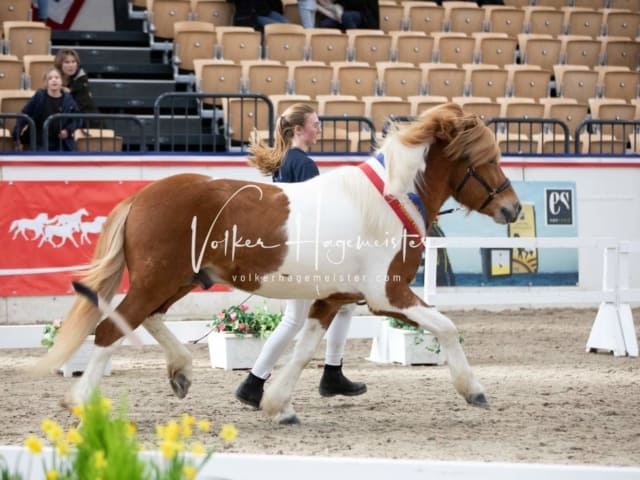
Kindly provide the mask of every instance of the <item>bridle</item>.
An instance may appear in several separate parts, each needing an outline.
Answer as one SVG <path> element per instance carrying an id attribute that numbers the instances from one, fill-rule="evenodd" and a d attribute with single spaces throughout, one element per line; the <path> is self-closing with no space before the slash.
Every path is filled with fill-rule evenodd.
<path id="1" fill-rule="evenodd" d="M 472 166 L 469 166 L 463 178 L 455 191 L 455 195 L 457 196 L 471 177 L 475 178 L 485 189 L 489 195 L 478 209 L 480 211 L 490 204 L 493 199 L 499 194 L 508 188 L 512 184 L 508 178 L 499 186 L 494 190 L 482 176 L 478 174 Z"/>

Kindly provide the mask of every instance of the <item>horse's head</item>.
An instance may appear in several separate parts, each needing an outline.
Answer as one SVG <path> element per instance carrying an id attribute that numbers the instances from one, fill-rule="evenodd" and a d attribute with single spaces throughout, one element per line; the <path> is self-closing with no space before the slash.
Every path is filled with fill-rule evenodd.
<path id="1" fill-rule="evenodd" d="M 427 172 L 432 178 L 431 182 L 442 182 L 447 179 L 446 188 L 429 188 L 430 194 L 438 192 L 445 197 L 452 195 L 459 202 L 469 209 L 488 215 L 501 224 L 514 222 L 520 213 L 521 207 L 518 197 L 499 165 L 500 151 L 493 133 L 476 114 L 464 114 L 460 105 L 449 103 L 431 109 L 423 113 L 413 125 L 401 133 L 401 141 L 406 145 L 430 144 L 427 154 Z"/>

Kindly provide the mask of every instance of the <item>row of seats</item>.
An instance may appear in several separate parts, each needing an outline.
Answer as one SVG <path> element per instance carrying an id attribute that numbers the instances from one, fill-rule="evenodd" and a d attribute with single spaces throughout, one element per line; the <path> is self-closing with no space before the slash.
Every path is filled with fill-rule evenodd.
<path id="1" fill-rule="evenodd" d="M 581 65 L 554 65 L 555 83 L 550 71 L 532 65 L 512 64 L 501 67 L 485 64 L 466 64 L 460 67 L 454 64 L 424 63 L 417 66 L 410 63 L 394 62 L 379 62 L 375 68 L 364 62 L 332 62 L 331 66 L 320 62 L 288 62 L 284 65 L 276 61 L 267 60 L 234 62 L 226 60 L 199 59 L 194 61 L 196 90 L 200 92 L 218 93 L 231 92 L 256 93 L 268 95 L 290 93 L 309 95 L 312 99 L 318 95 L 335 94 L 354 95 L 358 97 L 378 95 L 390 95 L 405 98 L 416 95 L 439 95 L 448 98 L 473 95 L 494 98 L 506 96 L 528 97 L 535 100 L 553 95 L 570 98 L 583 102 L 592 97 L 604 97 L 628 100 L 639 96 L 640 74 L 626 67 L 614 67 L 602 66 L 593 70 Z"/>
<path id="2" fill-rule="evenodd" d="M 514 36 L 520 33 L 547 33 L 555 35 L 566 33 L 590 35 L 594 37 L 603 34 L 626 36 L 634 38 L 638 35 L 638 20 L 624 15 L 626 9 L 636 16 L 640 6 L 638 0 L 597 0 L 578 2 L 570 5 L 562 0 L 553 5 L 543 4 L 530 5 L 528 0 L 522 5 L 517 4 L 500 6 L 492 5 L 479 6 L 472 2 L 447 1 L 441 5 L 427 1 L 409 1 L 397 2 L 381 0 L 379 4 L 380 29 L 386 32 L 397 30 L 412 30 L 428 32 L 447 31 L 470 33 L 484 31 L 504 32 Z M 219 0 L 134 0 L 131 5 L 138 8 L 137 14 L 147 21 L 147 28 L 150 34 L 165 39 L 173 39 L 171 26 L 175 21 L 196 20 L 210 22 L 219 26 L 232 25 L 233 5 Z M 298 6 L 296 1 L 284 1 L 284 13 L 294 23 L 299 24 Z"/>
<path id="3" fill-rule="evenodd" d="M 532 64 L 551 70 L 554 65 L 565 63 L 589 66 L 600 65 L 621 65 L 634 70 L 638 68 L 640 55 L 640 42 L 622 37 L 607 36 L 596 39 L 587 36 L 567 35 L 556 38 L 547 35 L 521 34 L 515 39 L 503 33 L 478 33 L 470 36 L 460 33 L 436 33 L 429 35 L 419 32 L 394 32 L 390 34 L 372 30 L 352 30 L 345 34 L 333 29 L 304 29 L 298 26 L 280 24 L 266 27 L 263 41 L 260 33 L 248 27 L 217 27 L 205 22 L 184 21 L 174 24 L 173 61 L 179 70 L 194 71 L 193 60 L 216 58 L 236 61 L 266 59 L 279 61 L 308 60 L 328 63 L 336 61 L 359 61 L 375 65 L 380 62 L 395 61 L 417 64 L 427 62 L 454 63 L 458 65 L 469 63 L 481 63 L 501 66 L 514 63 Z"/>
<path id="4" fill-rule="evenodd" d="M 54 65 L 55 56 L 48 54 L 25 54 L 21 60 L 16 55 L 4 54 L 0 56 L 0 90 L 35 89 L 42 86 L 46 72 Z"/>
<path id="5" fill-rule="evenodd" d="M 15 55 L 21 60 L 25 55 L 36 54 L 46 54 L 50 52 L 51 46 L 51 29 L 44 22 L 30 21 L 8 20 L 2 22 L 2 53 Z"/>

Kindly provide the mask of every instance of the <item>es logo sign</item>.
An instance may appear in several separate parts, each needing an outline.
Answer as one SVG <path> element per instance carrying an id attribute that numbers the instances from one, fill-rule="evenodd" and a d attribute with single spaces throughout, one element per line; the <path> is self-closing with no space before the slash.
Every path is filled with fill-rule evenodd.
<path id="1" fill-rule="evenodd" d="M 549 225 L 573 225 L 573 189 L 545 189 L 546 213 L 546 223 Z"/>

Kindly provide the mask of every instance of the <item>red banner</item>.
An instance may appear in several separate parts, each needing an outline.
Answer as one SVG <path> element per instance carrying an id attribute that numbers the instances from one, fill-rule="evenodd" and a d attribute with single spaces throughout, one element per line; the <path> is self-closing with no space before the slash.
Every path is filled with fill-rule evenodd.
<path id="1" fill-rule="evenodd" d="M 73 182 L 51 181 L 22 181 L 18 182 L 0 182 L 0 296 L 19 296 L 68 294 L 72 292 L 70 282 L 76 270 L 89 262 L 103 222 L 108 214 L 118 202 L 136 192 L 149 182 L 145 181 L 108 182 L 98 181 L 77 181 Z"/>

